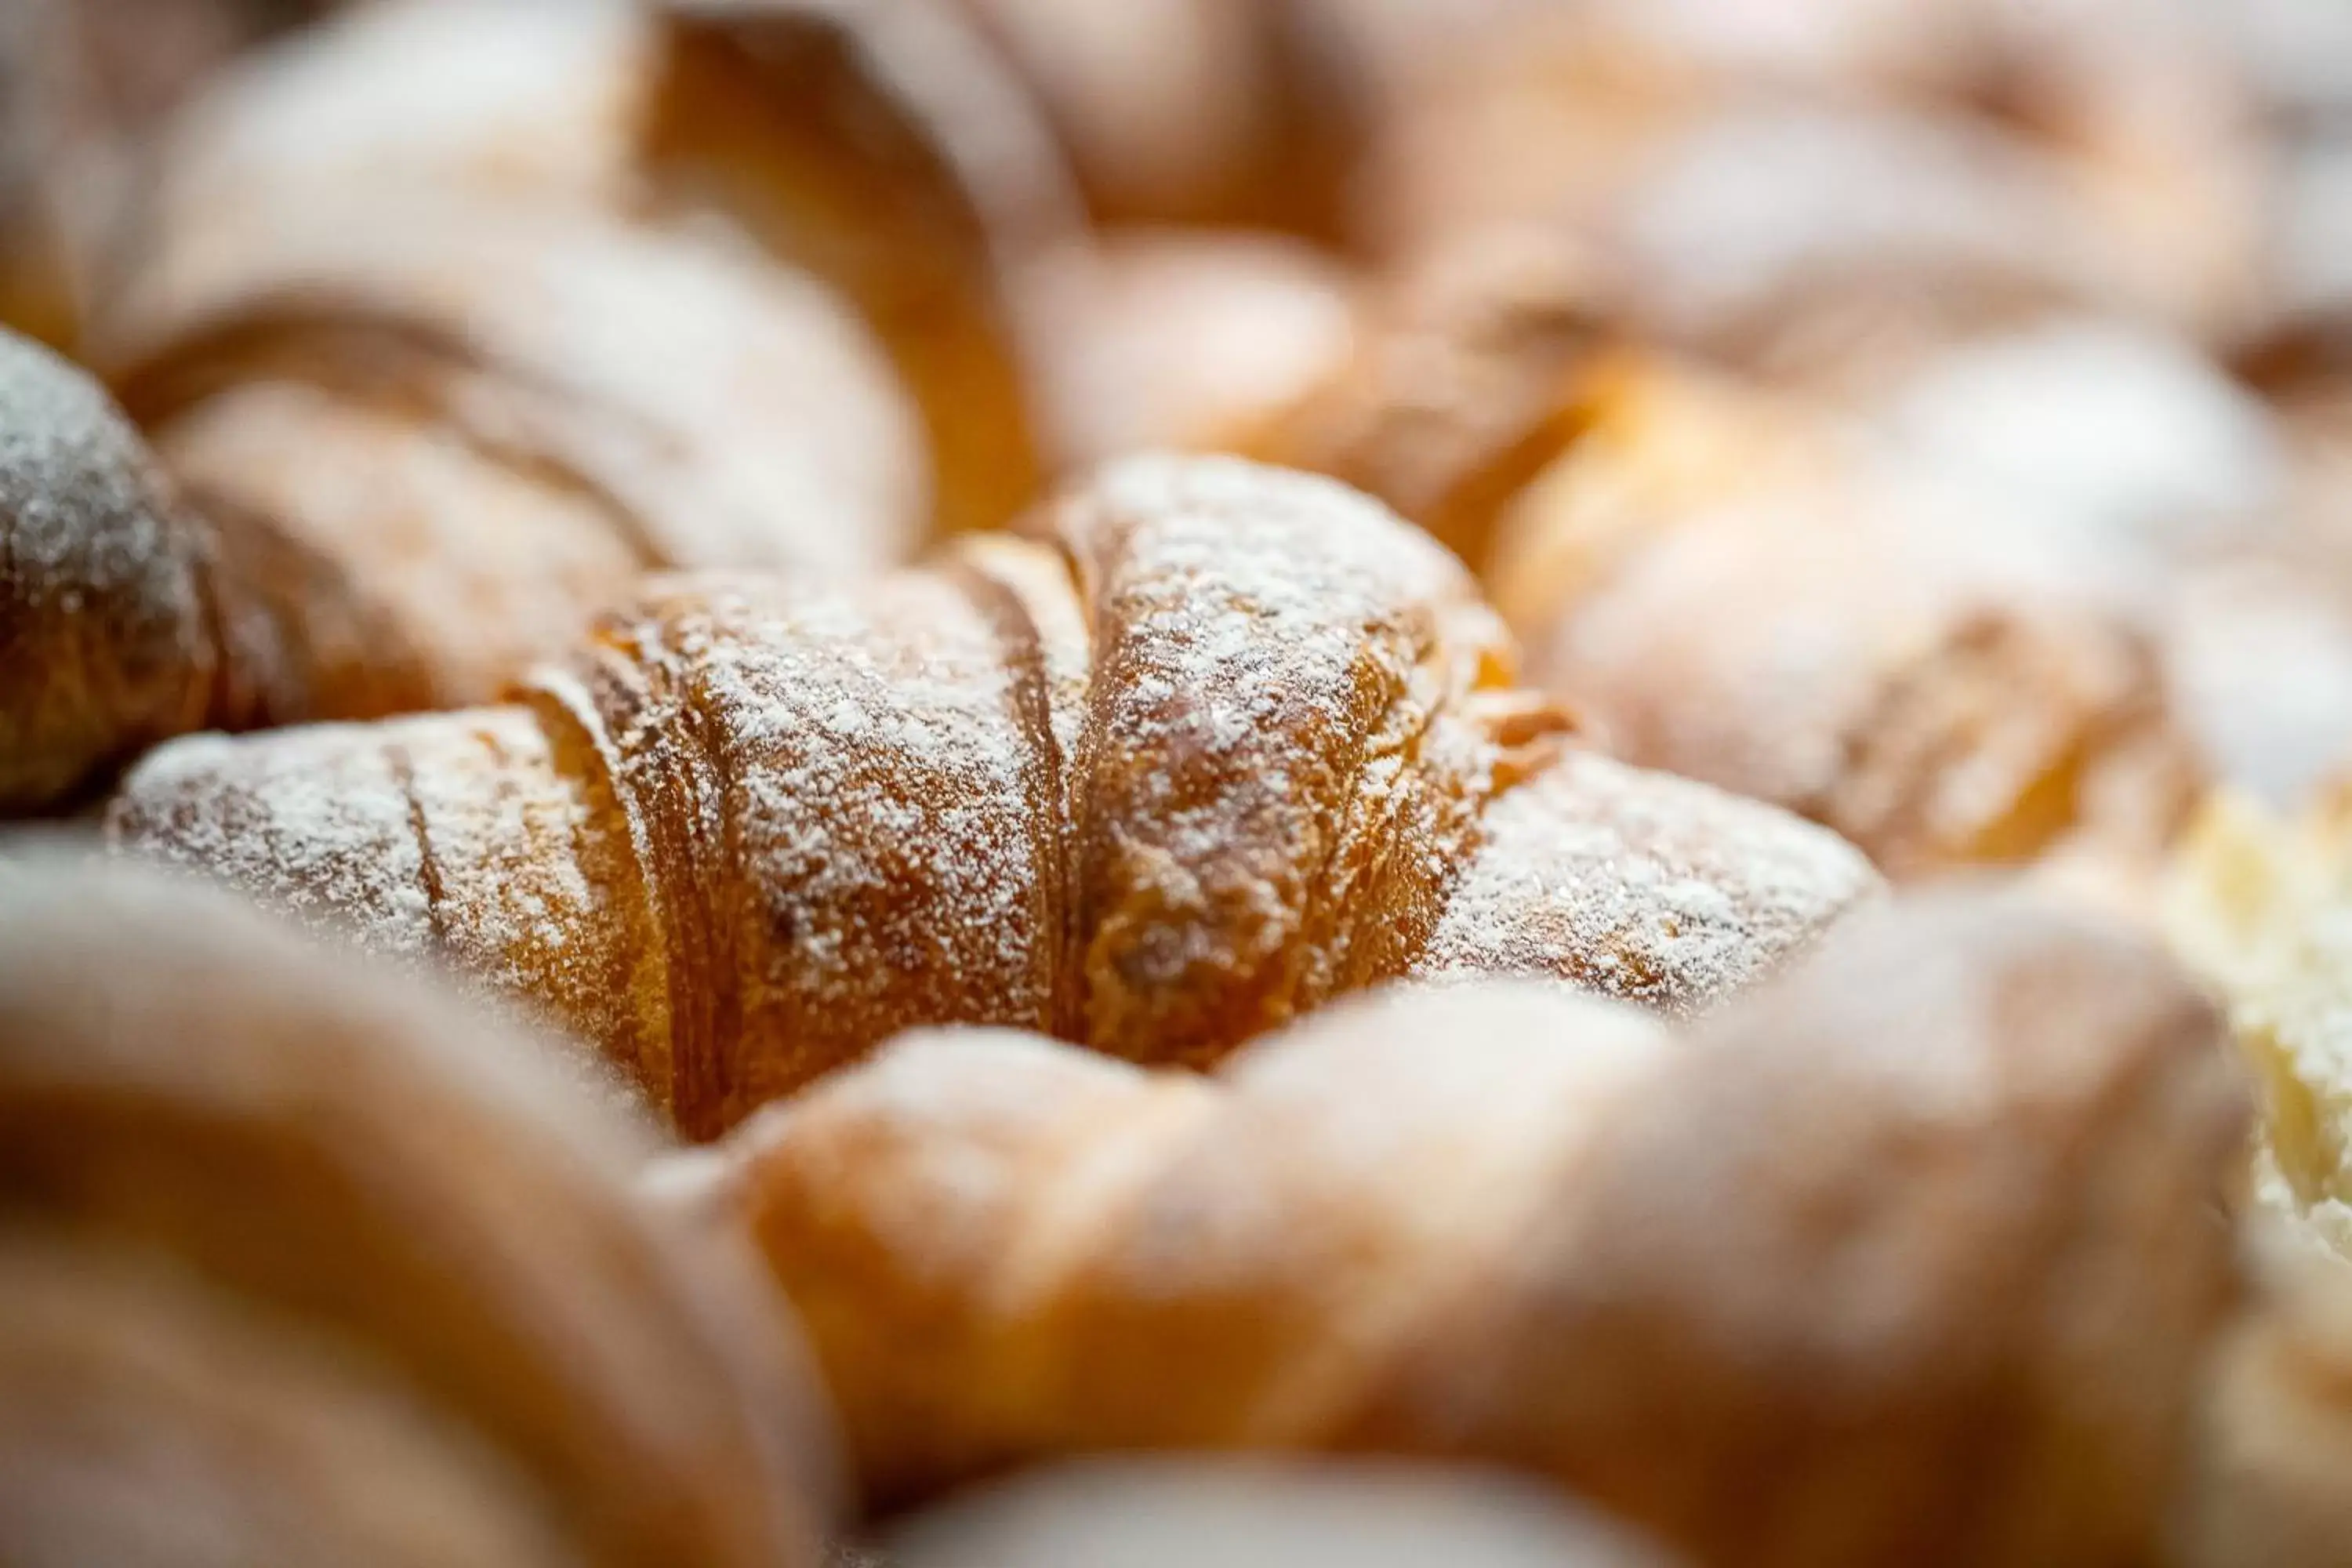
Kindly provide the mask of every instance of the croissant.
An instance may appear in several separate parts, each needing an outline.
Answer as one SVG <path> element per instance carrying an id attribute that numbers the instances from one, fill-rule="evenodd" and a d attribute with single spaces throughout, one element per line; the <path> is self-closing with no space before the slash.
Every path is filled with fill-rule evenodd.
<path id="1" fill-rule="evenodd" d="M 146 142 L 204 81 L 240 50 L 323 10 L 329 0 L 117 0 L 97 5 L 69 0 L 12 0 L 0 20 L 0 325 L 60 346 L 73 343 L 105 279 L 102 258 L 119 240 L 123 193 L 135 182 Z"/>
<path id="2" fill-rule="evenodd" d="M 1107 224 L 1264 227 L 1328 239 L 1346 235 L 1348 177 L 1368 132 L 1372 87 L 1349 9 L 1292 0 L 1146 0 L 1110 10 L 1080 0 L 958 0 L 985 27 L 1037 96 L 1081 181 L 1092 213 Z"/>
<path id="3" fill-rule="evenodd" d="M 0 871 L 0 1555 L 11 1562 L 346 1563 L 374 1565 L 801 1564 L 814 1568 L 835 1482 L 827 1419 L 803 1349 L 749 1256 L 656 1222 L 628 1185 L 653 1141 L 610 1100 L 551 1070 L 551 1057 L 450 1005 L 308 948 L 223 898 L 114 868 L 12 855 Z"/>
<path id="4" fill-rule="evenodd" d="M 1040 362 L 1039 296 L 1083 259 L 1084 209 L 1048 132 L 989 46 L 949 7 L 921 0 L 669 0 L 644 155 L 675 205 L 713 202 L 777 253 L 824 278 L 857 304 L 892 350 L 903 379 L 924 413 L 940 481 L 939 522 L 949 531 L 1002 524 L 1032 501 L 1054 458 L 1049 368 Z"/>
<path id="5" fill-rule="evenodd" d="M 1158 1075 L 1006 1031 L 918 1033 L 648 1176 L 662 1201 L 756 1237 L 814 1337 L 869 1489 L 899 1499 L 1060 1453 L 1130 1447 L 1339 1450 L 1476 1460 L 1531 1469 L 1714 1564 L 2140 1563 L 2170 1501 L 2205 1352 L 2234 1296 L 2231 1237 L 2210 1214 L 2244 1126 L 2210 1011 L 2148 942 L 2011 894 L 1960 893 L 1858 917 L 1801 965 L 1675 1038 L 1652 1018 L 1526 983 L 1420 991 L 1339 1005 L 1231 1059 L 1213 1079 Z"/>
<path id="6" fill-rule="evenodd" d="M 876 1568 L 1171 1568 L 1211 1562 L 1230 1568 L 1396 1568 L 1435 1563 L 1474 1568 L 1667 1568 L 1667 1554 L 1531 1484 L 1478 1473 L 1376 1463 L 1258 1465 L 1165 1458 L 1152 1461 L 1082 1463 L 1019 1478 L 898 1521 L 890 1528 Z"/>
<path id="7" fill-rule="evenodd" d="M 226 80 L 178 125 L 147 216 L 148 241 L 128 269 L 135 281 L 193 249 L 268 239 L 288 212 L 352 216 L 427 191 L 502 205 L 584 209 L 659 232 L 736 228 L 853 306 L 886 351 L 920 419 L 937 486 L 926 501 L 933 521 L 951 530 L 1000 523 L 1032 498 L 1048 458 L 1053 409 L 1031 320 L 1065 253 L 1083 242 L 1083 214 L 1067 172 L 1029 100 L 989 47 L 948 8 L 916 0 L 674 0 L 644 5 L 614 0 L 387 0 L 316 29 Z"/>
<path id="8" fill-rule="evenodd" d="M 1775 375 L 1822 375 L 1912 342 L 1958 340 L 2063 300 L 2100 300 L 2210 339 L 2236 332 L 2264 282 L 2266 154 L 2231 60 L 2190 7 L 2088 4 L 2062 18 L 1964 0 L 1885 11 L 1868 5 L 1815 5 L 1764 26 L 1746 26 L 1701 5 L 1662 18 L 1652 5 L 1522 5 L 1517 17 L 1446 33 L 1381 119 L 1357 179 L 1361 227 L 1386 254 L 1405 256 L 1484 230 L 1528 226 L 1573 237 L 1606 259 L 1620 312 L 1644 333 Z"/>
<path id="9" fill-rule="evenodd" d="M 156 751 L 128 779 L 107 817 L 116 844 L 205 870 L 400 953 L 432 954 L 551 1010 L 630 1069 L 683 1131 L 701 1137 L 917 1022 L 996 1023 L 1046 1030 L 1139 1060 L 1199 1063 L 1332 995 L 1404 973 L 1532 972 L 1689 1012 L 1776 964 L 1875 883 L 1860 857 L 1832 837 L 1748 804 L 1558 746 L 1568 720 L 1512 683 L 1510 645 L 1452 558 L 1376 507 L 1329 482 L 1223 459 L 1134 458 L 1049 512 L 1039 538 L 975 537 L 929 568 L 846 590 L 724 577 L 669 583 L 610 618 L 572 664 L 533 678 L 518 705 L 398 722 L 185 741 Z"/>
<path id="10" fill-rule="evenodd" d="M 832 568 L 887 562 L 911 548 L 921 525 L 919 437 L 881 359 L 838 307 L 785 274 L 705 247 L 542 215 L 386 207 L 372 222 L 314 213 L 172 279 L 151 297 L 156 342 L 118 382 L 125 404 L 152 435 L 152 458 L 76 374 L 19 343 L 0 344 L 15 384 L 12 503 L 0 517 L 0 631 L 14 653 L 0 679 L 0 724 L 28 733 L 0 771 L 0 810 L 41 806 L 160 733 L 384 713 L 489 700 L 530 662 L 567 644 L 648 567 L 722 563 Z M 89 686 L 69 700 L 56 670 L 95 661 L 136 672 L 137 702 Z M 139 604 L 139 619 L 58 621 L 58 605 Z"/>
<path id="11" fill-rule="evenodd" d="M 1481 569 L 1507 618 L 1524 637 L 1536 685 L 1572 695 L 1621 755 L 1772 801 L 1837 828 L 1900 879 L 1975 864 L 2065 858 L 2086 888 L 2143 881 L 2192 805 L 2201 771 L 2175 710 L 2158 648 L 2132 608 L 2094 597 L 2080 554 L 2120 575 L 2113 552 L 2074 551 L 2066 531 L 2020 503 L 2007 512 L 1958 484 L 1945 488 L 1821 407 L 1612 340 L 1587 268 L 1539 243 L 1484 247 L 1412 277 L 1347 369 L 1246 442 L 1257 454 L 1355 479 L 1429 526 Z"/>

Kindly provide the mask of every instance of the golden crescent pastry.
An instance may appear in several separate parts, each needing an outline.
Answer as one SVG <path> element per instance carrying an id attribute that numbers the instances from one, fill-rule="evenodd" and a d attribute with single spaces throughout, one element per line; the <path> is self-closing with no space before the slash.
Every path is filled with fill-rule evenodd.
<path id="1" fill-rule="evenodd" d="M 396 952 L 433 955 L 550 1009 L 628 1068 L 688 1134 L 705 1137 L 914 1023 L 1027 1026 L 1142 1061 L 1202 1063 L 1332 996 L 1406 973 L 1539 973 L 1682 1013 L 1702 1007 L 1779 963 L 1876 882 L 1843 842 L 1765 808 L 1562 747 L 1566 717 L 1513 684 L 1511 645 L 1455 562 L 1421 535 L 1332 482 L 1223 459 L 1139 458 L 1115 467 L 1048 513 L 1034 537 L 972 539 L 926 569 L 846 589 L 719 576 L 658 584 L 509 708 L 163 747 L 131 777 L 109 816 L 116 843 L 202 868 Z"/>

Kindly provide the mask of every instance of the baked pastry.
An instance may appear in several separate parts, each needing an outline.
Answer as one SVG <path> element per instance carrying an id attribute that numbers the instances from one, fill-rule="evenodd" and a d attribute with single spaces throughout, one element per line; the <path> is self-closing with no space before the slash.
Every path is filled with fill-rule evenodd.
<path id="1" fill-rule="evenodd" d="M 2340 1258 L 2266 1255 L 2269 1277 L 2259 1308 L 2244 1316 L 2216 1352 L 2171 1561 L 2190 1568 L 2314 1568 L 2343 1560 L 2352 1538 L 2352 1404 L 2346 1393 L 2352 1366 L 2352 1279 Z"/>
<path id="2" fill-rule="evenodd" d="M 74 342 L 104 279 L 106 256 L 124 237 L 118 231 L 153 131 L 236 52 L 327 9 L 329 0 L 115 0 L 97 5 L 70 0 L 13 0 L 0 19 L 0 325 L 61 346 Z"/>
<path id="3" fill-rule="evenodd" d="M 1084 264 L 1073 266 L 1043 319 L 1060 408 L 1058 450 L 1082 468 L 1139 451 L 1224 451 L 1306 396 L 1349 352 L 1355 328 L 1354 279 L 1339 262 L 1303 242 L 1266 232 L 1139 229 L 1105 233 Z"/>
<path id="4" fill-rule="evenodd" d="M 1173 1568 L 1210 1562 L 1226 1568 L 1402 1568 L 1437 1562 L 1468 1568 L 1667 1568 L 1668 1555 L 1529 1483 L 1482 1474 L 1378 1463 L 1268 1465 L 1164 1457 L 1155 1460 L 1074 1464 L 1001 1483 L 892 1524 L 878 1556 L 893 1568 Z"/>
<path id="5" fill-rule="evenodd" d="M 165 746 L 133 773 L 108 813 L 116 844 L 203 869 L 395 951 L 431 954 L 548 1008 L 629 1068 L 685 1133 L 702 1138 L 915 1023 L 962 1021 L 1037 1027 L 1137 1060 L 1202 1064 L 1335 994 L 1407 973 L 1540 973 L 1680 1013 L 1699 1009 L 1779 963 L 1875 884 L 1861 858 L 1832 836 L 1697 785 L 1637 773 L 1562 744 L 1570 721 L 1512 682 L 1513 649 L 1456 563 L 1422 536 L 1336 484 L 1224 459 L 1139 458 L 1115 467 L 1046 515 L 1036 538 L 978 537 L 925 569 L 847 590 L 724 576 L 666 584 L 608 619 L 571 666 L 533 678 L 517 705 L 370 727 L 328 727 Z"/>
<path id="6" fill-rule="evenodd" d="M 1052 464 L 1050 409 L 1037 357 L 1036 296 L 1083 240 L 1083 216 L 1063 164 L 1027 99 L 951 7 L 911 0 L 667 0 L 642 155 L 674 205 L 713 202 L 775 254 L 824 278 L 856 303 L 886 343 L 925 418 L 939 480 L 937 521 L 949 531 L 1003 524 L 1034 500 Z"/>
<path id="7" fill-rule="evenodd" d="M 0 331 L 0 812 L 20 812 L 68 796 L 99 771 L 149 742 L 199 725 L 213 689 L 201 635 L 210 629 L 204 594 L 195 575 L 173 559 L 173 542 L 185 528 L 146 447 L 101 391 L 80 372 L 41 347 Z M 160 563 L 162 570 L 126 571 L 137 563 Z"/>
<path id="8" fill-rule="evenodd" d="M 2214 1015 L 2150 942 L 2003 893 L 1946 894 L 1856 918 L 1801 965 L 1676 1037 L 1653 1019 L 1543 986 L 1422 990 L 1342 1005 L 1232 1059 L 1212 1079 L 1154 1074 L 1021 1034 L 919 1032 L 650 1177 L 667 1202 L 755 1235 L 813 1335 L 869 1489 L 910 1498 L 1004 1466 L 1088 1450 L 1192 1448 L 1361 1451 L 1501 1463 L 1534 1471 L 1710 1563 L 2123 1563 L 2145 1561 L 2171 1502 L 2204 1356 L 2233 1298 L 2232 1237 L 2207 1211 L 2236 1160 L 2244 1121 Z"/>
<path id="9" fill-rule="evenodd" d="M 588 209 L 659 231 L 731 229 L 848 302 L 883 346 L 921 419 L 935 479 L 931 515 L 949 530 L 1001 523 L 1034 496 L 1048 459 L 1050 410 L 1029 324 L 1043 275 L 1084 237 L 1082 209 L 1056 150 L 1026 96 L 988 47 L 951 10 L 919 0 L 673 0 L 644 6 L 623 0 L 385 0 L 303 36 L 227 79 L 175 129 L 132 276 L 181 267 L 183 252 L 227 243 L 249 254 L 273 243 L 289 218 L 339 215 L 369 227 L 409 223 L 412 252 L 439 237 L 413 208 L 416 191 L 511 207 Z"/>
<path id="10" fill-rule="evenodd" d="M 1393 100 L 1358 180 L 1365 229 L 1386 254 L 1406 256 L 1480 230 L 1531 224 L 1578 237 L 1611 261 L 1621 312 L 1646 332 L 1780 375 L 1877 353 L 1876 340 L 1968 334 L 2056 299 L 2099 300 L 2215 341 L 2242 327 L 2262 279 L 2266 171 L 2242 84 L 2200 6 L 2165 0 L 2084 4 L 2059 16 L 1973 0 L 1906 6 L 1824 5 L 1753 26 L 1705 5 L 1602 2 L 1570 7 L 1523 5 L 1517 18 L 1447 34 Z"/>
<path id="11" fill-rule="evenodd" d="M 627 1184 L 654 1142 L 611 1102 L 551 1070 L 557 1058 L 468 1014 L 309 948 L 223 898 L 115 868 L 11 855 L 0 867 L 0 1168 L 9 1197 L 0 1238 L 0 1551 L 12 1563 L 331 1563 L 400 1565 L 815 1564 L 836 1481 L 828 1418 L 796 1335 L 751 1258 L 711 1237 L 683 1236 L 647 1215 Z"/>
<path id="12" fill-rule="evenodd" d="M 2229 1002 L 2236 1041 L 2261 1091 L 2264 1118 L 2250 1184 L 2256 1207 L 2313 1249 L 2352 1259 L 2352 1087 L 2338 1042 L 2352 1008 L 2352 989 L 2347 989 L 2343 914 L 2352 895 L 2352 804 L 2339 791 L 2298 817 L 2283 817 L 2232 794 L 2208 801 L 2176 856 L 2165 906 L 2167 933 L 2180 954 Z"/>
<path id="13" fill-rule="evenodd" d="M 2046 534 L 2015 560 L 1974 498 L 1909 488 L 1906 476 L 1820 435 L 1756 457 L 1801 416 L 1750 414 L 1638 365 L 1601 374 L 1572 450 L 1514 500 L 1490 570 L 1528 644 L 1532 674 L 1546 688 L 1579 693 L 1624 756 L 1772 800 L 1839 829 L 1898 879 L 2077 854 L 2134 881 L 2152 875 L 2195 801 L 2202 767 L 2174 720 L 2158 645 L 2129 609 L 2099 600 L 2042 552 L 2061 552 Z"/>
<path id="14" fill-rule="evenodd" d="M 2159 652 L 2132 606 L 2098 596 L 2084 558 L 2116 572 L 2116 546 L 2079 547 L 2042 512 L 1995 504 L 1803 399 L 1776 395 L 1641 349 L 1611 345 L 1581 270 L 1538 247 L 1507 246 L 1431 272 L 1401 291 L 1392 326 L 1368 336 L 1347 370 L 1254 437 L 1253 449 L 1368 482 L 1479 565 L 1498 606 L 1526 642 L 1535 684 L 1570 696 L 1620 755 L 1767 799 L 1838 828 L 1899 879 L 2070 853 L 2102 887 L 2150 875 L 2194 800 L 2200 767 L 2174 721 Z"/>
<path id="15" fill-rule="evenodd" d="M 1303 0 L 1136 0 L 1110 9 L 1081 0 L 956 0 L 985 27 L 1044 106 L 1097 216 L 1105 223 L 1268 227 L 1329 240 L 1345 233 L 1348 179 L 1374 110 L 1362 60 L 1343 17 Z"/>
<path id="16" fill-rule="evenodd" d="M 0 769 L 0 811 L 42 806 L 146 742 L 184 730 L 380 714 L 488 699 L 652 567 L 703 564 L 824 568 L 881 564 L 910 549 L 924 523 L 918 434 L 883 362 L 853 320 L 794 278 L 707 245 L 650 238 L 593 218 L 381 205 L 358 215 L 309 211 L 152 279 L 144 303 L 119 318 L 121 393 L 158 448 L 152 457 L 79 373 L 18 341 L 1 345 L 10 380 L 9 505 L 0 518 L 0 725 L 20 737 Z M 105 668 L 115 677 L 94 685 L 73 673 Z"/>
<path id="17" fill-rule="evenodd" d="M 1436 250 L 1390 274 L 1359 300 L 1359 323 L 1345 350 L 1297 401 L 1234 437 L 1239 449 L 1262 459 L 1328 474 L 1374 495 L 1437 537 L 1475 569 L 1486 573 L 1500 513 L 1511 498 L 1552 462 L 1575 435 L 1574 399 L 1594 357 L 1620 335 L 1611 321 L 1607 285 L 1590 257 L 1544 236 L 1518 234 Z"/>

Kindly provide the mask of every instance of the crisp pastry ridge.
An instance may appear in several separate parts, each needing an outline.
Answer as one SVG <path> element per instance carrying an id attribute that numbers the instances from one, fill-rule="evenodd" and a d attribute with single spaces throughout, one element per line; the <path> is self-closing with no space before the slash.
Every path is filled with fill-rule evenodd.
<path id="1" fill-rule="evenodd" d="M 960 541 L 929 567 L 849 587 L 746 577 L 669 578 L 605 621 L 578 658 L 533 678 L 510 707 L 166 746 L 136 769 L 109 813 L 115 843 L 194 865 L 392 951 L 435 958 L 541 1003 L 627 1066 L 687 1132 L 709 1134 L 908 1026 L 946 1021 L 1037 1028 L 1138 1060 L 1201 1064 L 1338 994 L 1406 973 L 1542 973 L 1686 1013 L 1771 967 L 1876 884 L 1858 852 L 1775 811 L 1575 751 L 1566 714 L 1514 686 L 1512 646 L 1452 556 L 1341 485 L 1227 459 L 1149 458 L 1117 464 L 1042 516 L 1028 536 Z"/>

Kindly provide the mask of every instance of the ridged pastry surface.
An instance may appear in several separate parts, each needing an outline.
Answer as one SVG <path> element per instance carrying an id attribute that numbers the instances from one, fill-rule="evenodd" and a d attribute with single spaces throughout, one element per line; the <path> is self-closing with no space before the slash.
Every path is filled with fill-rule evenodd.
<path id="1" fill-rule="evenodd" d="M 1133 458 L 1041 515 L 1029 538 L 966 541 L 927 568 L 852 586 L 698 577 L 659 583 L 512 708 L 167 747 L 141 767 L 111 810 L 117 842 L 200 868 L 395 951 L 435 957 L 554 1012 L 631 1068 L 685 1131 L 704 1136 L 908 1026 L 954 1022 L 1036 1028 L 1138 1061 L 1202 1065 L 1337 995 L 1408 973 L 1543 973 L 1679 1012 L 1698 1009 L 1776 964 L 1876 884 L 1858 852 L 1769 808 L 1580 753 L 1568 716 L 1513 685 L 1511 644 L 1454 558 L 1342 485 L 1227 459 Z"/>

